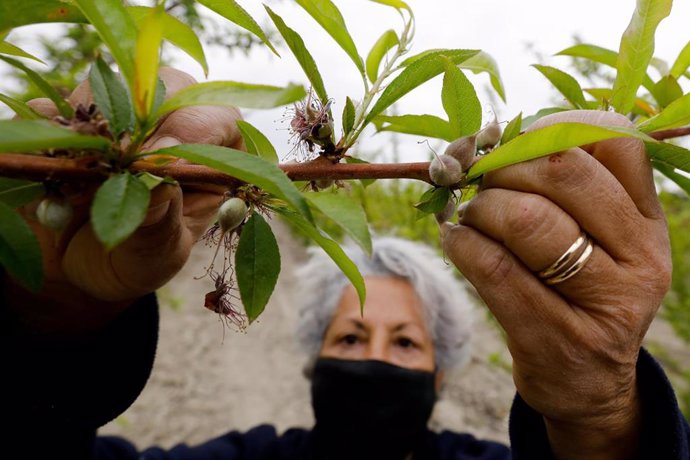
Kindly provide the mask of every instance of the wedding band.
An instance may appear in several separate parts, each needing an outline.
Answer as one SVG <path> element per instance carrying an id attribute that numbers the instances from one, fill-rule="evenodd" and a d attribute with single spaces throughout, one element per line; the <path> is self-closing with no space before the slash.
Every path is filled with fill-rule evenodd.
<path id="1" fill-rule="evenodd" d="M 554 285 L 562 282 L 570 278 L 579 272 L 583 267 L 593 252 L 593 246 L 588 236 L 583 232 L 571 246 L 566 250 L 564 254 L 548 267 L 537 274 L 547 285 Z"/>

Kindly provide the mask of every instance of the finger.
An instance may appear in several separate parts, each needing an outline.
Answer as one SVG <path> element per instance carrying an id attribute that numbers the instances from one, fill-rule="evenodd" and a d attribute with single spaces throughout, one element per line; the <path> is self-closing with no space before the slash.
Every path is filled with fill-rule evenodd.
<path id="1" fill-rule="evenodd" d="M 636 261 L 636 248 L 639 244 L 639 239 L 649 230 L 647 221 L 640 213 L 629 195 L 612 174 L 590 155 L 581 149 L 570 149 L 565 152 L 499 169 L 488 174 L 483 178 L 483 188 L 501 188 L 541 195 L 557 205 L 578 222 L 579 226 L 591 236 L 615 259 L 623 261 Z"/>
<path id="2" fill-rule="evenodd" d="M 140 227 L 146 227 L 157 224 L 159 222 L 168 214 L 170 208 L 171 200 L 178 196 L 177 187 L 169 184 L 160 184 L 151 191 L 151 197 L 147 214 Z"/>
<path id="3" fill-rule="evenodd" d="M 216 217 L 219 208 L 223 201 L 223 194 L 198 193 L 185 191 L 183 207 L 183 213 L 186 226 L 191 233 L 194 240 L 197 241 L 204 233 Z"/>
<path id="4" fill-rule="evenodd" d="M 538 346 L 540 331 L 546 334 L 559 333 L 553 329 L 563 328 L 572 323 L 574 312 L 556 292 L 545 287 L 513 254 L 500 244 L 468 226 L 446 223 L 441 226 L 443 248 L 446 255 L 473 285 L 508 335 L 512 339 L 529 349 L 529 343 Z"/>
<path id="5" fill-rule="evenodd" d="M 521 261 L 541 283 L 536 274 L 550 266 L 566 252 L 581 234 L 578 224 L 557 206 L 542 196 L 500 189 L 489 189 L 482 192 L 462 207 L 459 223 L 472 228 L 495 241 L 501 243 Z M 620 280 L 625 276 L 622 269 L 598 246 L 594 244 L 592 254 L 585 262 L 583 267 L 575 276 L 550 287 L 557 290 L 567 299 L 576 299 L 579 306 L 595 310 L 607 302 L 610 292 L 599 282 L 602 278 L 602 273 L 606 273 L 607 281 L 612 282 Z"/>
<path id="6" fill-rule="evenodd" d="M 652 172 L 652 167 L 642 141 L 630 138 L 616 138 L 582 147 L 591 154 L 610 171 L 621 184 L 633 201 L 642 215 L 655 220 L 663 219 L 663 212 L 658 200 Z M 562 122 L 577 122 L 602 126 L 616 126 L 630 128 L 634 128 L 634 124 L 626 117 L 618 113 L 601 111 L 582 111 L 564 112 L 545 117 L 534 123 L 529 129 L 529 131 Z"/>

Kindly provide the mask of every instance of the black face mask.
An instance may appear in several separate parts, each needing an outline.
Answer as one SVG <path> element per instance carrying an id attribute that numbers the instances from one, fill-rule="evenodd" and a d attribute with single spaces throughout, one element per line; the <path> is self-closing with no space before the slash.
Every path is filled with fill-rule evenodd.
<path id="1" fill-rule="evenodd" d="M 319 358 L 314 367 L 311 389 L 313 406 L 316 422 L 314 430 L 315 452 L 314 457 L 318 459 L 354 459 L 403 460 L 424 442 L 428 421 L 436 398 L 434 373 L 408 369 L 380 361 L 345 360 L 325 358 Z"/>

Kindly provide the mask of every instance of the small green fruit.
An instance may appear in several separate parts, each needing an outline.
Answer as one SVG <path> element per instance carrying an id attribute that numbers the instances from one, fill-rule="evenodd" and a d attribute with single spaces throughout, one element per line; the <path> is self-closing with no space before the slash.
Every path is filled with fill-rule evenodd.
<path id="1" fill-rule="evenodd" d="M 492 121 L 479 132 L 476 139 L 477 143 L 477 147 L 481 149 L 492 148 L 500 142 L 502 135 L 502 130 L 500 125 L 495 117 L 493 121 Z"/>
<path id="2" fill-rule="evenodd" d="M 459 162 L 451 156 L 443 154 L 445 155 L 437 156 L 431 161 L 429 168 L 429 174 L 431 179 L 436 185 L 443 186 L 449 186 L 460 182 L 464 176 L 462 168 Z"/>
<path id="3" fill-rule="evenodd" d="M 219 209 L 218 214 L 218 223 L 223 234 L 234 230 L 242 224 L 247 215 L 248 209 L 245 201 L 237 197 L 233 197 L 224 202 Z"/>
<path id="4" fill-rule="evenodd" d="M 61 231 L 68 225 L 72 218 L 73 214 L 73 209 L 70 203 L 66 199 L 52 198 L 46 198 L 41 201 L 36 211 L 36 215 L 39 222 L 45 227 L 55 231 Z"/>
<path id="5" fill-rule="evenodd" d="M 445 151 L 445 155 L 448 155 L 456 159 L 460 164 L 463 171 L 467 171 L 473 163 L 476 155 L 477 145 L 476 136 L 472 135 L 473 136 L 467 136 L 460 138 L 449 144 Z"/>
<path id="6" fill-rule="evenodd" d="M 449 221 L 454 216 L 456 209 L 456 205 L 453 199 L 450 199 L 443 210 L 435 213 L 435 217 L 438 223 L 442 224 Z"/>

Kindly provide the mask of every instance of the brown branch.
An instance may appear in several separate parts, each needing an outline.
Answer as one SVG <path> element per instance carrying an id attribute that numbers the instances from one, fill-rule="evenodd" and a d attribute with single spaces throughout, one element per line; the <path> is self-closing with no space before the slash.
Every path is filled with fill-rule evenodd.
<path id="1" fill-rule="evenodd" d="M 658 131 L 650 133 L 650 136 L 658 140 L 663 140 L 685 136 L 690 135 L 690 126 L 681 127 L 673 129 Z"/>

